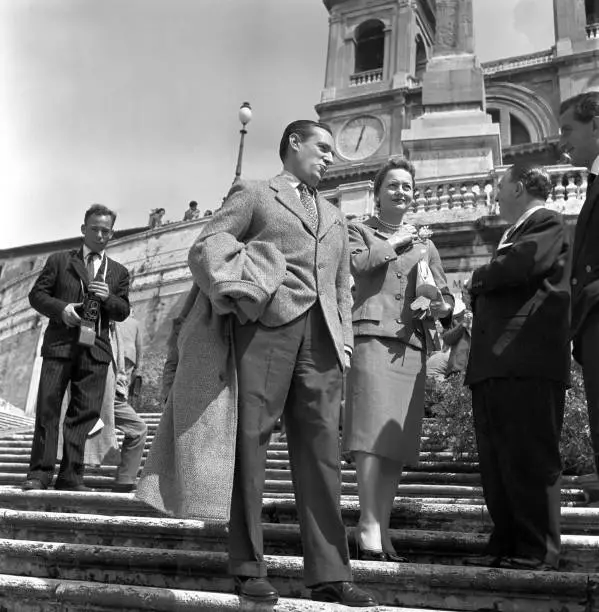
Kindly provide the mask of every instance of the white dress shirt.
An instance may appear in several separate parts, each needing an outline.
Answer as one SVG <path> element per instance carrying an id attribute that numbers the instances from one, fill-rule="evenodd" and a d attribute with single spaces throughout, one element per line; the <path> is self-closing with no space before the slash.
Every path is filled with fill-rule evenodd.
<path id="1" fill-rule="evenodd" d="M 93 259 L 94 272 L 94 276 L 97 275 L 99 269 L 104 259 L 105 255 L 105 251 L 96 254 L 99 256 Z M 83 257 L 84 263 L 87 267 L 87 257 L 92 251 L 84 243 L 83 248 Z"/>

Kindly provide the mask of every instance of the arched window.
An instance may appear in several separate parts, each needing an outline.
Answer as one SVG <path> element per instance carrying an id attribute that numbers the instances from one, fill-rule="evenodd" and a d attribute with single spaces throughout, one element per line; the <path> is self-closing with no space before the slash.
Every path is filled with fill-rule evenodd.
<path id="1" fill-rule="evenodd" d="M 416 57 L 415 76 L 417 79 L 421 79 L 425 71 L 428 60 L 427 55 L 426 47 L 420 35 L 418 35 L 416 39 Z"/>
<path id="2" fill-rule="evenodd" d="M 379 70 L 383 68 L 384 54 L 384 24 L 377 20 L 370 20 L 361 24 L 357 29 L 355 38 L 356 42 L 355 61 L 355 73 L 358 73 L 375 70 Z"/>
<path id="3" fill-rule="evenodd" d="M 511 145 L 527 144 L 531 142 L 530 134 L 527 128 L 522 121 L 512 114 L 510 114 L 510 121 Z"/>

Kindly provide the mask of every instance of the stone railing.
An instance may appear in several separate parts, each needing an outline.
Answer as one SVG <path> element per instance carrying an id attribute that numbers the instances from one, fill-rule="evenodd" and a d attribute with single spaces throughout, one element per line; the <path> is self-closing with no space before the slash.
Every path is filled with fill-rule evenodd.
<path id="1" fill-rule="evenodd" d="M 554 54 L 552 49 L 540 52 L 496 61 L 483 63 L 482 67 L 484 75 L 490 75 L 504 71 L 511 70 L 549 63 L 553 60 Z"/>
<path id="2" fill-rule="evenodd" d="M 413 208 L 406 214 L 406 220 L 421 224 L 463 221 L 471 221 L 479 217 L 497 215 L 499 211 L 496 201 L 498 183 L 505 172 L 505 168 L 498 168 L 490 174 L 472 175 L 463 178 L 437 179 L 420 183 L 415 193 Z M 554 166 L 548 168 L 554 188 L 547 201 L 547 207 L 563 214 L 576 215 L 582 206 L 586 194 L 587 180 L 587 169 L 569 166 Z"/>
<path id="3" fill-rule="evenodd" d="M 599 39 L 599 22 L 594 22 L 596 23 L 588 24 L 586 27 L 587 39 L 591 40 L 592 39 Z"/>
<path id="4" fill-rule="evenodd" d="M 382 81 L 383 77 L 383 69 L 382 68 L 378 69 L 372 70 L 356 73 L 350 76 L 350 87 L 360 86 Z"/>

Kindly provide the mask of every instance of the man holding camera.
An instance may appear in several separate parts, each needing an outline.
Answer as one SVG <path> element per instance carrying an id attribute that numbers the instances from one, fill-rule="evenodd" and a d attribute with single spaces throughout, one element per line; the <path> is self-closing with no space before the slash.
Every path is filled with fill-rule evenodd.
<path id="1" fill-rule="evenodd" d="M 54 489 L 85 492 L 90 490 L 82 483 L 84 469 L 83 456 L 86 437 L 100 415 L 108 367 L 112 358 L 109 336 L 109 320 L 122 321 L 129 315 L 129 274 L 122 265 L 107 257 L 104 250 L 112 236 L 116 214 L 103 205 L 94 204 L 86 212 L 81 230 L 83 235 L 83 247 L 78 250 L 55 253 L 50 256 L 29 294 L 30 305 L 37 311 L 50 319 L 44 338 L 41 353 L 43 360 L 37 401 L 35 429 L 28 476 L 23 486 L 24 490 L 46 489 L 52 481 L 57 455 L 58 431 L 62 400 L 69 382 L 71 386 L 71 396 L 64 422 L 64 443 L 62 460 Z"/>

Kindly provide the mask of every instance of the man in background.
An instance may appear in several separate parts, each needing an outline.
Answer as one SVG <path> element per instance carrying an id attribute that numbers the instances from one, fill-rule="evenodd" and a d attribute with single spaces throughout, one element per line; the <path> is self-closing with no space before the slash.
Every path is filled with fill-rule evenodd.
<path id="1" fill-rule="evenodd" d="M 599 171 L 599 92 L 594 91 L 576 96 L 565 101 L 560 108 L 561 138 L 560 142 L 562 151 L 574 165 L 589 168 L 586 200 L 577 220 L 573 250 L 571 279 L 572 293 L 572 317 L 571 328 L 574 345 L 574 357 L 582 366 L 588 411 L 591 438 L 596 471 L 599 475 L 599 209 L 599 182 L 595 179 Z"/>
<path id="2" fill-rule="evenodd" d="M 484 497 L 494 525 L 485 556 L 464 562 L 513 569 L 545 570 L 557 568 L 560 549 L 560 506 L 561 462 L 559 445 L 570 366 L 569 317 L 570 298 L 568 268 L 569 246 L 563 220 L 558 213 L 545 208 L 545 202 L 553 187 L 545 169 L 532 165 L 516 164 L 508 170 L 499 183 L 498 199 L 501 216 L 511 224 L 503 236 L 491 261 L 475 271 L 467 285 L 474 314 L 471 347 L 465 381 L 471 388 L 473 412 Z"/>
<path id="3" fill-rule="evenodd" d="M 129 314 L 129 276 L 126 268 L 106 255 L 105 248 L 112 237 L 116 213 L 101 204 L 95 204 L 86 211 L 81 229 L 83 236 L 82 247 L 73 251 L 55 253 L 50 256 L 29 294 L 30 304 L 36 311 L 50 318 L 44 337 L 41 353 L 43 359 L 38 394 L 34 435 L 28 476 L 23 486 L 24 490 L 45 489 L 51 484 L 57 457 L 58 431 L 63 397 L 70 382 L 71 396 L 64 420 L 64 440 L 62 460 L 54 488 L 84 492 L 89 490 L 83 483 L 84 462 L 83 457 L 86 438 L 100 414 L 108 368 L 112 358 L 109 336 L 109 321 L 123 321 Z"/>
<path id="4" fill-rule="evenodd" d="M 190 221 L 195 220 L 200 218 L 200 212 L 198 209 L 198 203 L 195 201 L 189 201 L 189 208 L 185 211 L 183 221 Z"/>

